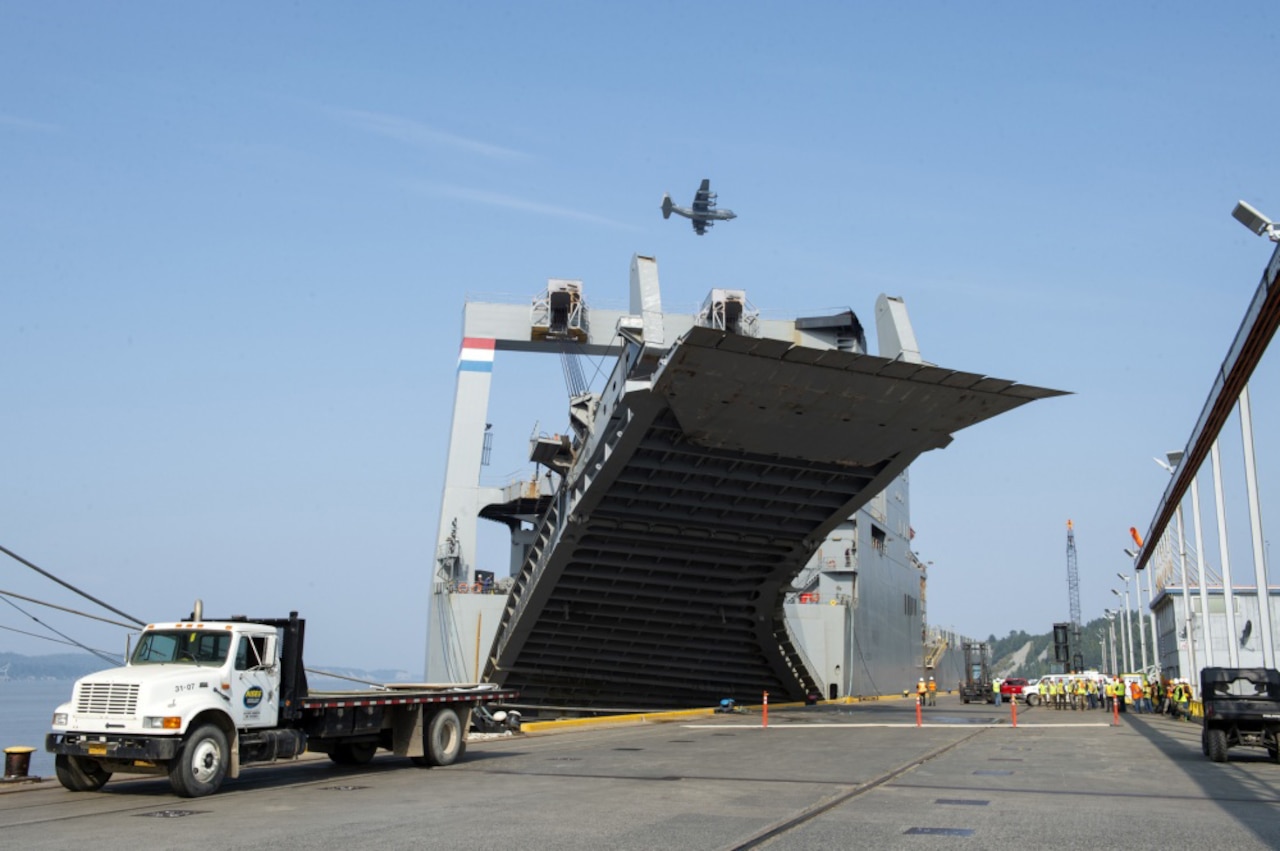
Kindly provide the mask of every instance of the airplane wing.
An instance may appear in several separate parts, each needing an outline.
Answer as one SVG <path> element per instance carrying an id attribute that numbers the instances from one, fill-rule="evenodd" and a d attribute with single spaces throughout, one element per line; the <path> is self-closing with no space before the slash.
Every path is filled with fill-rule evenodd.
<path id="1" fill-rule="evenodd" d="M 703 179 L 693 201 L 692 208 L 695 214 L 704 214 L 713 211 L 715 207 L 715 195 L 710 190 L 709 179 Z"/>

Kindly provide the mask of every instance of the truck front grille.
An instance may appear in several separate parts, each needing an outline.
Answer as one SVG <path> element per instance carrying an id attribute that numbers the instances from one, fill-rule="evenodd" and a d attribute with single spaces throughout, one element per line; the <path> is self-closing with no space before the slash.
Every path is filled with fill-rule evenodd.
<path id="1" fill-rule="evenodd" d="M 76 713 L 98 715 L 131 716 L 135 714 L 139 688 L 139 684 L 99 683 L 83 683 L 78 688 L 76 698 Z"/>

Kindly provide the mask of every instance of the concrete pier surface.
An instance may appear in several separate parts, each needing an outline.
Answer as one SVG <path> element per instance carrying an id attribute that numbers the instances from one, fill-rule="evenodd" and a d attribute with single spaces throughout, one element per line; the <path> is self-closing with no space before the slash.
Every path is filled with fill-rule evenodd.
<path id="1" fill-rule="evenodd" d="M 962 705 L 957 697 L 942 695 L 917 728 L 914 700 L 771 708 L 766 729 L 759 711 L 619 725 L 590 725 L 471 743 L 464 761 L 446 768 L 422 769 L 387 754 L 360 768 L 341 768 L 316 755 L 283 765 L 251 767 L 214 797 L 176 798 L 164 778 L 114 779 L 98 793 L 70 793 L 54 782 L 0 786 L 0 846 L 7 848 L 219 848 L 699 849 L 1155 847 L 1251 849 L 1280 848 L 1280 771 L 1262 749 L 1235 749 L 1228 764 L 1213 764 L 1200 753 L 1199 724 L 1157 716 L 1125 714 L 1115 728 L 1108 713 L 1020 708 L 1015 730 L 1009 706 Z"/>

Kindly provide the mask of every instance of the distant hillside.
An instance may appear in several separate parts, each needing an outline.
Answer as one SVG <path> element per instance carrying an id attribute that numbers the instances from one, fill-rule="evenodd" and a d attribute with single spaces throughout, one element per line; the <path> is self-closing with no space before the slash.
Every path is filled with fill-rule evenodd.
<path id="1" fill-rule="evenodd" d="M 1021 631 L 1011 631 L 1007 637 L 998 638 L 993 634 L 986 640 L 991 648 L 995 677 L 1017 676 L 1033 678 L 1053 672 L 1054 651 L 1052 631 L 1034 635 Z M 1080 646 L 1072 651 L 1082 654 L 1085 669 L 1109 670 L 1109 650 L 1105 664 L 1101 653 L 1104 646 L 1108 647 L 1108 621 L 1104 618 L 1098 618 L 1083 625 Z M 1134 617 L 1131 628 L 1137 643 L 1137 621 Z M 1116 630 L 1121 629 L 1122 621 L 1116 621 Z M 1117 651 L 1120 646 L 1117 632 Z"/>
<path id="2" fill-rule="evenodd" d="M 7 677 L 11 680 L 74 680 L 91 673 L 103 670 L 113 666 L 98 657 L 89 654 L 75 653 L 29 656 L 0 651 L 0 673 L 8 666 Z M 378 683 L 413 682 L 421 679 L 421 675 L 413 675 L 403 669 L 364 669 L 336 666 L 318 666 L 319 670 L 356 680 Z M 313 674 L 308 678 L 313 687 L 332 688 L 361 688 L 360 683 Z"/>

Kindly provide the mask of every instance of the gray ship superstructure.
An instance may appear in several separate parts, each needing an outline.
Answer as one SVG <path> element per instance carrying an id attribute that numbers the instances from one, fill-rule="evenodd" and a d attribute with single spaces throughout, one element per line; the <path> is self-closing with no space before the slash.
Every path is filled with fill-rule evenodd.
<path id="1" fill-rule="evenodd" d="M 579 282 L 553 281 L 531 307 L 467 304 L 432 603 L 427 678 L 437 680 L 483 678 L 517 688 L 530 705 L 619 710 L 708 705 L 724 697 L 753 701 L 767 691 L 777 699 L 896 692 L 947 649 L 924 634 L 924 570 L 911 554 L 906 469 L 921 452 L 948 445 L 955 430 L 1057 392 L 924 364 L 901 300 L 881 296 L 876 305 L 879 357 L 867 354 L 862 328 L 853 312 L 781 322 L 761 321 L 738 290 L 712 290 L 697 316 L 663 314 L 653 258 L 637 257 L 632 261 L 630 313 L 588 312 Z M 477 486 L 494 352 L 506 349 L 602 353 L 622 344 L 604 391 L 571 399 L 571 434 L 534 443 L 533 458 L 558 473 L 505 492 Z M 478 516 L 506 522 L 519 563 L 506 594 L 471 562 Z"/>

